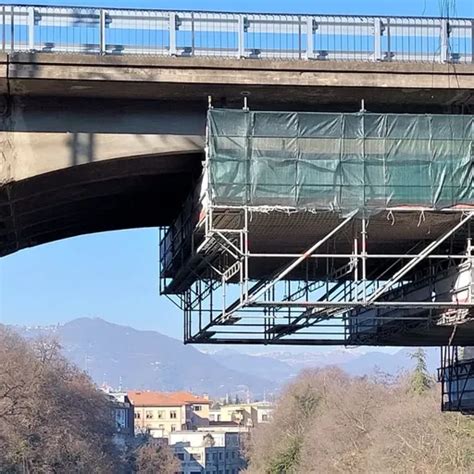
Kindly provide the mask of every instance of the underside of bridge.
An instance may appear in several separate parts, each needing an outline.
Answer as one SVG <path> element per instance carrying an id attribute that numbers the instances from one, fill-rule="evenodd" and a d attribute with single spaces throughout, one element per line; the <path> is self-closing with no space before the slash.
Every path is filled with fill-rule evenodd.
<path id="1" fill-rule="evenodd" d="M 472 104 L 471 91 L 472 74 L 470 65 L 461 65 L 387 64 L 292 61 L 211 59 L 207 58 L 150 58 L 29 53 L 0 54 L 0 89 L 2 93 L 0 183 L 0 256 L 27 247 L 85 233 L 136 227 L 169 225 L 176 217 L 192 184 L 200 173 L 204 147 L 205 115 L 209 95 L 215 106 L 241 107 L 244 94 L 253 109 L 357 111 L 363 98 L 369 110 L 429 112 L 467 111 Z"/>
<path id="2" fill-rule="evenodd" d="M 178 155 L 125 158 L 75 166 L 5 185 L 0 189 L 0 257 L 21 249 L 65 238 L 89 233 L 134 228 L 163 226 L 170 222 L 179 212 L 182 203 L 199 173 L 201 157 L 198 153 Z"/>
<path id="3" fill-rule="evenodd" d="M 84 233 L 134 227 L 169 225 L 177 215 L 193 182 L 199 174 L 204 150 L 205 116 L 209 95 L 215 107 L 241 108 L 244 94 L 253 110 L 357 111 L 365 99 L 365 107 L 370 111 L 424 113 L 469 112 L 473 106 L 474 74 L 471 64 L 441 64 L 338 61 L 300 61 L 204 58 L 109 56 L 14 52 L 0 55 L 0 85 L 1 97 L 0 136 L 3 151 L 0 163 L 0 254 L 5 255 L 22 248 Z"/>

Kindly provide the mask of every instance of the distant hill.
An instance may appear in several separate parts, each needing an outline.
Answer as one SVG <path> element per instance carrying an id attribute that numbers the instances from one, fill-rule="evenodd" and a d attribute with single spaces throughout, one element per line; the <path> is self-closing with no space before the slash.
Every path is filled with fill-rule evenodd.
<path id="1" fill-rule="evenodd" d="M 350 350 L 338 349 L 326 353 L 304 352 L 298 353 L 276 352 L 256 355 L 252 354 L 244 354 L 230 350 L 219 351 L 212 355 L 221 364 L 231 369 L 243 371 L 248 374 L 286 382 L 302 370 L 312 368 L 334 366 L 340 367 L 349 374 L 354 376 L 373 375 L 378 372 L 382 372 L 393 375 L 412 370 L 416 363 L 409 357 L 413 350 L 404 348 L 392 354 L 379 351 L 370 351 L 366 353 L 356 353 Z M 427 359 L 427 366 L 430 373 L 435 373 L 439 363 L 439 349 L 426 349 Z"/>
<path id="2" fill-rule="evenodd" d="M 215 361 L 231 370 L 235 370 L 258 377 L 283 382 L 287 381 L 298 374 L 299 369 L 291 366 L 285 362 L 273 357 L 264 355 L 253 355 L 245 354 L 232 350 L 222 350 L 213 354 L 212 357 Z"/>
<path id="3" fill-rule="evenodd" d="M 47 333 L 54 336 L 62 345 L 65 356 L 72 362 L 90 374 L 97 384 L 106 384 L 116 388 L 171 391 L 178 390 L 189 390 L 199 394 L 207 393 L 213 396 L 223 396 L 227 394 L 246 394 L 248 390 L 255 397 L 276 392 L 303 369 L 337 365 L 352 375 L 366 375 L 381 371 L 394 375 L 412 368 L 414 363 L 409 356 L 411 350 L 403 349 L 394 354 L 378 351 L 362 353 L 353 350 L 337 349 L 324 352 L 315 350 L 297 353 L 289 352 L 275 352 L 255 354 L 248 354 L 232 349 L 226 349 L 211 353 L 205 353 L 192 346 L 185 346 L 182 342 L 154 331 L 143 331 L 110 323 L 98 318 L 81 318 L 62 325 L 44 328 L 16 328 L 23 336 L 31 338 Z M 427 359 L 429 370 L 433 373 L 439 363 L 437 350 L 429 349 Z"/>
<path id="4" fill-rule="evenodd" d="M 371 374 L 379 370 L 392 375 L 395 375 L 400 372 L 412 370 L 416 362 L 409 357 L 413 350 L 404 348 L 394 354 L 378 352 L 370 352 L 362 355 L 357 358 L 347 362 L 340 366 L 349 373 L 356 376 Z M 426 350 L 426 359 L 428 371 L 433 374 L 439 366 L 439 349 L 430 348 Z"/>
<path id="5" fill-rule="evenodd" d="M 121 387 L 125 389 L 144 389 L 170 391 L 177 390 L 189 390 L 200 394 L 205 393 L 220 396 L 230 393 L 246 392 L 247 388 L 254 394 L 276 391 L 278 384 L 268 380 L 227 368 L 220 364 L 212 357 L 199 351 L 191 346 L 185 346 L 182 342 L 153 331 L 141 331 L 107 322 L 101 319 L 80 318 L 55 328 L 37 329 L 21 329 L 21 333 L 31 338 L 42 333 L 52 333 L 62 345 L 65 356 L 72 362 L 89 373 L 92 378 L 99 384 L 105 383 L 114 387 Z"/>

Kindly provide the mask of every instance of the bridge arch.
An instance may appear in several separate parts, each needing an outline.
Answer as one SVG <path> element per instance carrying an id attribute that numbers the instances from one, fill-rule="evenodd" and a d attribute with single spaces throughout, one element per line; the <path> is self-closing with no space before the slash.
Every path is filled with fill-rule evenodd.
<path id="1" fill-rule="evenodd" d="M 189 153 L 121 158 L 72 166 L 3 185 L 0 189 L 0 257 L 24 248 L 74 236 L 96 232 L 165 225 L 173 219 L 199 171 L 201 155 L 196 152 Z"/>

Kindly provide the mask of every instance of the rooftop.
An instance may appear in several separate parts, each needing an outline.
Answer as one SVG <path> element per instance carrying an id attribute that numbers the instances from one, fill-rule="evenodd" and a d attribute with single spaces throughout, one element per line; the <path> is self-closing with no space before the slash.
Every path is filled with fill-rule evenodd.
<path id="1" fill-rule="evenodd" d="M 196 404 L 210 404 L 210 400 L 203 396 L 197 396 L 189 392 L 179 391 L 181 392 L 165 392 L 143 391 L 129 391 L 128 396 L 131 402 L 135 406 L 178 406 Z"/>

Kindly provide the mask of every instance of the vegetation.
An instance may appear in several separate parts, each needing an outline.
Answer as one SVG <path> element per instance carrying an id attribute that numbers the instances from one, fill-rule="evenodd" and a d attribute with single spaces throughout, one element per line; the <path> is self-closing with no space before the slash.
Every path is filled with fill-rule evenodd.
<path id="1" fill-rule="evenodd" d="M 474 420 L 461 415 L 440 413 L 439 395 L 427 371 L 424 352 L 420 350 L 413 353 L 416 366 L 413 372 L 395 379 L 380 373 L 376 378 L 352 378 L 337 368 L 305 372 L 285 390 L 281 397 L 271 423 L 257 428 L 246 447 L 249 464 L 248 472 L 256 474 L 343 473 L 474 473 Z M 0 472 L 8 474 L 39 473 L 141 473 L 172 474 L 179 470 L 179 463 L 169 448 L 152 440 L 146 440 L 126 453 L 119 451 L 113 441 L 114 429 L 108 398 L 93 385 L 86 375 L 66 362 L 60 354 L 58 345 L 50 341 L 27 342 L 0 325 Z"/>
<path id="2" fill-rule="evenodd" d="M 178 459 L 174 455 L 172 451 L 168 446 L 163 444 L 150 442 L 138 448 L 137 452 L 136 469 L 139 474 L 174 474 L 180 470 L 181 465 Z"/>
<path id="3" fill-rule="evenodd" d="M 434 386 L 434 382 L 433 378 L 429 374 L 427 369 L 426 358 L 426 354 L 423 349 L 419 348 L 415 352 L 411 354 L 411 357 L 416 363 L 415 369 L 411 375 L 409 388 L 412 392 L 416 394 L 421 395 L 427 391 Z"/>
<path id="4" fill-rule="evenodd" d="M 416 364 L 415 372 L 395 379 L 382 375 L 375 378 L 353 378 L 336 368 L 305 372 L 285 390 L 278 404 L 271 423 L 257 428 L 247 448 L 249 467 L 247 472 L 252 474 L 327 473 L 474 473 L 474 422 L 472 418 L 461 415 L 440 413 L 439 395 L 426 369 L 424 351 L 418 351 L 413 354 Z"/>
<path id="5" fill-rule="evenodd" d="M 96 388 L 86 375 L 70 364 L 60 355 L 59 346 L 51 341 L 28 342 L 0 325 L 0 472 L 5 474 L 48 473 L 118 473 L 149 472 L 166 474 L 176 472 L 177 461 L 167 447 L 156 447 L 149 442 L 137 447 L 132 446 L 129 453 L 118 450 L 113 441 L 114 427 L 110 402 L 104 394 Z"/>

